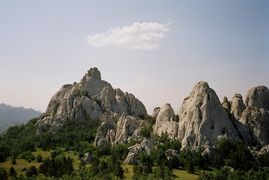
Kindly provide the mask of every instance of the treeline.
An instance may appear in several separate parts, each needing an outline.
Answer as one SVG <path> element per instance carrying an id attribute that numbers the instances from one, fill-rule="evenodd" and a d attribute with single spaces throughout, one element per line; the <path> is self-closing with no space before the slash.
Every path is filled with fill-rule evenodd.
<path id="1" fill-rule="evenodd" d="M 71 121 L 66 122 L 64 126 L 55 134 L 49 132 L 43 133 L 39 135 L 36 134 L 36 125 L 37 119 L 31 119 L 28 123 L 24 125 L 14 126 L 9 128 L 4 134 L 0 135 L 0 162 L 4 162 L 8 157 L 13 157 L 15 158 L 22 154 L 26 152 L 33 152 L 36 148 L 40 148 L 44 150 L 53 149 L 58 147 L 62 147 L 69 150 L 74 150 L 80 152 L 86 151 L 90 148 L 90 144 L 94 141 L 95 134 L 98 127 L 98 122 L 90 121 L 86 121 L 82 123 L 78 123 Z"/>
<path id="2" fill-rule="evenodd" d="M 124 169 L 122 163 L 128 153 L 128 148 L 137 142 L 132 142 L 129 144 L 112 146 L 105 149 L 100 149 L 93 146 L 94 137 L 99 124 L 93 121 L 88 121 L 77 123 L 69 120 L 55 135 L 49 132 L 39 135 L 36 134 L 36 125 L 37 119 L 33 119 L 25 125 L 15 126 L 8 129 L 5 134 L 0 136 L 0 163 L 10 158 L 15 165 L 17 157 L 25 159 L 29 162 L 35 160 L 41 163 L 40 167 L 31 167 L 24 170 L 27 177 L 41 176 L 58 178 L 62 177 L 66 179 L 70 178 L 85 179 L 114 179 L 112 178 L 120 179 L 124 178 L 124 173 L 129 169 Z M 156 145 L 149 154 L 143 151 L 138 156 L 138 163 L 133 166 L 133 170 L 134 174 L 133 179 L 174 179 L 173 169 L 183 169 L 188 171 L 189 173 L 202 172 L 200 178 L 204 180 L 209 179 L 264 179 L 269 178 L 269 153 L 259 154 L 252 153 L 250 149 L 242 142 L 224 138 L 219 140 L 215 148 L 211 150 L 209 154 L 203 153 L 205 149 L 189 150 L 181 150 L 181 143 L 177 140 L 172 140 L 168 138 L 167 134 L 163 134 L 161 137 L 153 135 L 151 126 L 147 126 L 142 130 L 144 138 L 155 138 Z M 90 165 L 85 165 L 82 160 L 78 170 L 74 170 L 72 159 L 64 156 L 62 152 L 56 149 L 74 150 L 81 159 L 85 153 L 91 153 Z M 35 157 L 31 154 L 36 148 L 40 148 L 44 150 L 54 150 L 49 159 L 44 159 L 41 157 Z M 16 172 L 14 168 L 7 171 L 0 169 L 0 179 L 4 179 L 8 176 L 16 176 Z"/>

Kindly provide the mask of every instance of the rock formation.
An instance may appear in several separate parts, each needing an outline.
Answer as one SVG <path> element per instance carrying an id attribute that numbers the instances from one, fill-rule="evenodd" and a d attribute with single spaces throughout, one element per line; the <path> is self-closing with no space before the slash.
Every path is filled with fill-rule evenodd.
<path id="1" fill-rule="evenodd" d="M 167 133 L 169 137 L 169 138 L 174 139 L 176 136 L 177 138 L 178 124 L 175 120 L 174 122 L 175 117 L 175 113 L 170 104 L 165 104 L 160 110 L 156 118 L 156 123 L 154 129 L 154 133 L 160 136 L 163 134 L 161 133 Z"/>
<path id="2" fill-rule="evenodd" d="M 241 120 L 240 119 L 245 108 L 245 106 L 241 95 L 240 94 L 236 94 L 232 97 L 231 104 L 231 113 L 237 120 Z"/>
<path id="3" fill-rule="evenodd" d="M 142 102 L 137 99 L 134 95 L 128 93 L 124 93 L 119 89 L 113 89 L 111 85 L 108 82 L 101 80 L 101 75 L 100 71 L 96 68 L 91 68 L 85 75 L 79 83 L 65 85 L 54 95 L 50 101 L 46 111 L 40 118 L 40 119 L 37 123 L 38 129 L 38 133 L 49 130 L 55 133 L 67 120 L 78 121 L 83 121 L 90 120 L 95 121 L 100 120 L 102 114 L 107 113 L 128 114 L 126 115 L 138 116 L 142 117 L 147 115 L 146 109 Z"/>
<path id="4" fill-rule="evenodd" d="M 248 91 L 246 99 L 246 108 L 243 112 L 240 121 L 245 124 L 245 125 L 248 129 L 250 131 L 250 135 L 252 138 L 252 140 L 256 146 L 261 147 L 265 146 L 269 144 L 269 130 L 268 132 L 269 124 L 269 91 L 267 87 L 263 86 L 260 86 L 253 88 Z"/>
<path id="5" fill-rule="evenodd" d="M 229 102 L 227 97 L 225 96 L 222 103 L 223 108 L 228 112 L 230 112 L 231 108 L 231 103 Z"/>
<path id="6" fill-rule="evenodd" d="M 102 120 L 102 123 L 98 129 L 97 132 L 94 143 L 94 145 L 103 148 L 115 144 L 126 144 L 132 140 L 130 139 L 138 139 L 142 138 L 140 136 L 141 130 L 144 126 L 148 125 L 147 122 L 137 117 L 129 116 L 125 114 L 123 114 L 119 117 L 116 115 L 107 115 L 103 116 Z"/>
<path id="7" fill-rule="evenodd" d="M 140 143 L 138 143 L 128 148 L 129 152 L 127 156 L 124 161 L 124 164 L 132 164 L 139 163 L 138 161 L 139 157 L 139 153 L 142 152 L 142 151 L 148 153 L 146 154 L 150 154 L 152 149 L 153 148 L 155 144 L 155 140 L 153 139 L 145 139 Z"/>
<path id="8" fill-rule="evenodd" d="M 156 109 L 155 107 L 152 114 L 152 118 L 155 118 L 156 120 L 158 113 L 159 113 L 161 108 L 160 107 L 156 107 Z"/>
<path id="9" fill-rule="evenodd" d="M 226 96 L 221 104 L 214 90 L 209 87 L 208 83 L 204 82 L 200 82 L 194 86 L 192 91 L 188 97 L 184 100 L 177 116 L 169 103 L 161 107 L 155 108 L 152 116 L 156 121 L 151 134 L 161 135 L 166 132 L 171 139 L 178 139 L 181 143 L 183 148 L 188 148 L 195 149 L 202 145 L 206 149 L 212 149 L 216 144 L 218 138 L 225 137 L 244 140 L 247 144 L 255 146 L 258 148 L 268 146 L 269 142 L 269 91 L 267 87 L 263 86 L 256 87 L 249 90 L 244 104 L 241 94 L 235 94 L 230 102 Z M 150 127 L 150 122 L 142 118 L 147 116 L 145 105 L 133 95 L 129 93 L 125 93 L 120 89 L 115 89 L 107 82 L 101 79 L 101 72 L 96 68 L 91 68 L 83 77 L 80 82 L 71 84 L 64 85 L 51 99 L 45 113 L 40 116 L 37 122 L 37 133 L 49 131 L 55 133 L 68 121 L 82 122 L 89 121 L 97 121 L 101 124 L 98 129 L 95 138 L 94 145 L 103 148 L 116 144 L 125 144 L 133 140 L 140 142 L 131 147 L 125 162 L 130 163 L 136 162 L 139 152 L 143 150 L 149 151 L 153 147 L 152 138 L 146 140 L 142 136 L 144 127 Z"/>
<path id="10" fill-rule="evenodd" d="M 232 122 L 228 117 L 228 115 L 222 106 L 217 95 L 214 90 L 209 87 L 208 83 L 204 82 L 198 82 L 193 89 L 189 97 L 185 98 L 179 113 L 179 122 L 178 137 L 181 142 L 183 148 L 194 148 L 201 146 L 215 146 L 217 139 L 222 136 L 226 136 L 230 138 L 237 139 L 240 137 Z"/>

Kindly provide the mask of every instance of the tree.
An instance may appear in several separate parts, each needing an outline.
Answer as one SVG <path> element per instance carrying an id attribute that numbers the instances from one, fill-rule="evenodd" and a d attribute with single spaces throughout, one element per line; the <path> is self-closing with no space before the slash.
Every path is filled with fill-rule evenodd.
<path id="1" fill-rule="evenodd" d="M 8 178 L 7 174 L 5 170 L 6 169 L 0 168 L 0 179 L 3 180 L 7 180 Z"/>
<path id="2" fill-rule="evenodd" d="M 16 177 L 17 175 L 17 174 L 14 168 L 12 167 L 10 167 L 9 171 L 9 175 L 13 177 Z"/>
<path id="3" fill-rule="evenodd" d="M 14 156 L 11 161 L 11 164 L 14 165 L 16 164 L 16 158 Z"/>
<path id="4" fill-rule="evenodd" d="M 36 159 L 37 161 L 37 162 L 41 163 L 43 160 L 42 156 L 39 154 Z"/>
<path id="5" fill-rule="evenodd" d="M 121 168 L 121 163 L 119 161 L 115 164 L 117 165 L 114 167 L 114 173 L 117 178 L 122 179 L 124 178 L 124 171 L 122 167 Z"/>
<path id="6" fill-rule="evenodd" d="M 38 171 L 36 167 L 35 166 L 31 166 L 26 172 L 26 176 L 29 177 L 37 176 L 38 175 Z"/>

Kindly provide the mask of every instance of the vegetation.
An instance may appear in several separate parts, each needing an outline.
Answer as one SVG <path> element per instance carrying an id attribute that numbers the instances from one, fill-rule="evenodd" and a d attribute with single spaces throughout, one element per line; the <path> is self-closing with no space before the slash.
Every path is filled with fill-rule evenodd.
<path id="1" fill-rule="evenodd" d="M 216 147 L 210 155 L 204 155 L 202 147 L 196 151 L 188 150 L 181 150 L 181 145 L 179 141 L 169 139 L 167 133 L 159 137 L 152 134 L 152 126 L 150 125 L 144 127 L 141 132 L 144 138 L 154 138 L 156 141 L 156 145 L 152 150 L 150 154 L 145 151 L 141 152 L 138 157 L 139 164 L 132 165 L 123 165 L 123 161 L 126 157 L 128 153 L 128 148 L 136 142 L 123 145 L 116 145 L 102 149 L 102 150 L 93 146 L 93 142 L 96 131 L 99 124 L 95 122 L 89 121 L 81 123 L 76 123 L 68 121 L 58 133 L 52 134 L 48 132 L 40 135 L 36 135 L 36 119 L 33 119 L 25 125 L 15 126 L 8 129 L 6 133 L 0 136 L 0 179 L 6 179 L 9 177 L 15 177 L 19 179 L 25 177 L 29 179 L 53 179 L 57 178 L 68 179 L 159 179 L 174 179 L 178 178 L 187 179 L 196 179 L 199 175 L 201 180 L 210 179 L 268 179 L 269 169 L 269 153 L 258 155 L 253 155 L 245 144 L 239 141 L 233 141 L 225 138 L 218 141 Z M 85 153 L 89 153 L 91 157 L 88 165 L 79 160 Z M 149 125 L 155 120 L 151 118 L 148 118 Z"/>

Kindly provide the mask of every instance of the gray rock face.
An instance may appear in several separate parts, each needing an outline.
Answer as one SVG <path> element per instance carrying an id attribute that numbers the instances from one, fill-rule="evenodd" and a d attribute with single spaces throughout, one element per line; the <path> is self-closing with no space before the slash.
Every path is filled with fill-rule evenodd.
<path id="1" fill-rule="evenodd" d="M 240 120 L 241 116 L 243 112 L 246 107 L 245 106 L 241 95 L 240 94 L 236 94 L 232 97 L 231 106 L 231 114 L 238 120 Z"/>
<path id="2" fill-rule="evenodd" d="M 225 136 L 236 139 L 239 138 L 238 133 L 233 124 L 229 118 L 226 112 L 220 103 L 219 99 L 214 90 L 209 87 L 208 83 L 204 82 L 198 82 L 193 89 L 189 97 L 185 98 L 179 113 L 179 122 L 178 137 L 181 142 L 183 148 L 195 148 L 199 146 L 215 146 L 217 139 L 222 136 Z"/>
<path id="3" fill-rule="evenodd" d="M 160 107 L 156 107 L 155 109 L 154 107 L 154 110 L 152 114 L 152 116 L 153 118 L 157 118 L 157 116 L 161 109 Z"/>
<path id="4" fill-rule="evenodd" d="M 124 144 L 128 143 L 128 140 L 130 137 L 139 136 L 139 131 L 138 131 L 140 127 L 139 121 L 134 117 L 125 115 L 122 115 L 118 121 L 117 124 L 117 129 L 115 139 L 115 144 Z"/>
<path id="5" fill-rule="evenodd" d="M 253 88 L 248 91 L 246 99 L 246 106 L 250 107 L 263 108 L 269 109 L 269 91 L 267 87 L 263 86 L 258 86 Z"/>
<path id="6" fill-rule="evenodd" d="M 174 121 L 175 115 L 174 111 L 171 106 L 170 104 L 165 104 L 160 110 L 157 116 L 156 121 L 155 127 L 154 129 L 154 133 L 160 136 L 163 134 L 161 133 L 167 133 L 169 137 L 169 138 L 174 139 L 176 136 L 177 138 L 178 124 L 178 123 Z"/>
<path id="7" fill-rule="evenodd" d="M 94 68 L 90 68 L 90 70 L 88 70 L 88 76 L 101 80 L 101 74 L 99 70 L 95 67 Z"/>
<path id="8" fill-rule="evenodd" d="M 269 144 L 269 130 L 268 132 L 269 124 L 269 110 L 262 108 L 255 108 L 247 107 L 247 108 L 243 113 L 241 119 L 241 120 L 248 128 L 250 132 L 250 136 L 252 137 L 252 142 L 253 140 L 257 147 L 262 147 Z"/>
<path id="9" fill-rule="evenodd" d="M 143 121 L 138 118 L 124 114 L 119 117 L 120 116 L 116 116 L 108 115 L 104 116 L 102 120 L 103 122 L 99 128 L 98 128 L 94 143 L 94 145 L 100 147 L 104 147 L 115 144 L 124 144 L 128 143 L 132 139 L 139 139 L 141 130 L 146 124 L 147 122 Z"/>
<path id="10" fill-rule="evenodd" d="M 269 124 L 269 91 L 267 87 L 263 86 L 259 86 L 253 88 L 248 91 L 246 99 L 246 108 L 243 112 L 240 120 L 248 129 L 250 133 L 249 133 L 252 139 L 251 143 L 249 144 L 253 143 L 257 145 L 255 146 L 261 147 L 265 146 L 269 144 L 269 130 L 268 132 Z"/>
<path id="11" fill-rule="evenodd" d="M 101 124 L 97 130 L 97 132 L 95 138 L 94 145 L 101 148 L 101 149 L 111 145 L 114 142 L 117 128 L 116 122 L 118 117 L 115 115 L 116 116 L 110 115 L 103 115 L 103 117 L 101 119 L 102 123 Z"/>
<path id="12" fill-rule="evenodd" d="M 225 96 L 222 103 L 223 108 L 228 112 L 230 112 L 231 108 L 231 106 L 230 102 L 229 102 L 227 97 Z"/>
<path id="13" fill-rule="evenodd" d="M 116 113 L 120 115 L 124 113 L 128 115 L 137 116 L 146 116 L 147 112 L 145 107 L 142 102 L 137 99 L 134 95 L 126 93 L 125 94 L 119 89 L 113 89 L 111 85 L 108 82 L 101 80 L 101 74 L 97 68 L 91 68 L 88 72 L 82 79 L 79 83 L 75 83 L 72 85 L 64 85 L 52 98 L 47 108 L 46 112 L 42 115 L 37 123 L 38 129 L 37 133 L 41 133 L 48 130 L 55 132 L 64 124 L 66 120 L 80 121 L 91 120 L 95 121 L 100 120 L 102 114 L 107 113 Z"/>
<path id="14" fill-rule="evenodd" d="M 150 154 L 152 149 L 155 144 L 155 140 L 153 139 L 146 139 L 144 140 L 140 143 L 138 143 L 128 148 L 129 152 L 125 160 L 124 159 L 124 164 L 132 164 L 139 163 L 138 158 L 139 160 L 139 153 L 143 151 L 144 153 L 145 151 L 148 155 Z"/>

